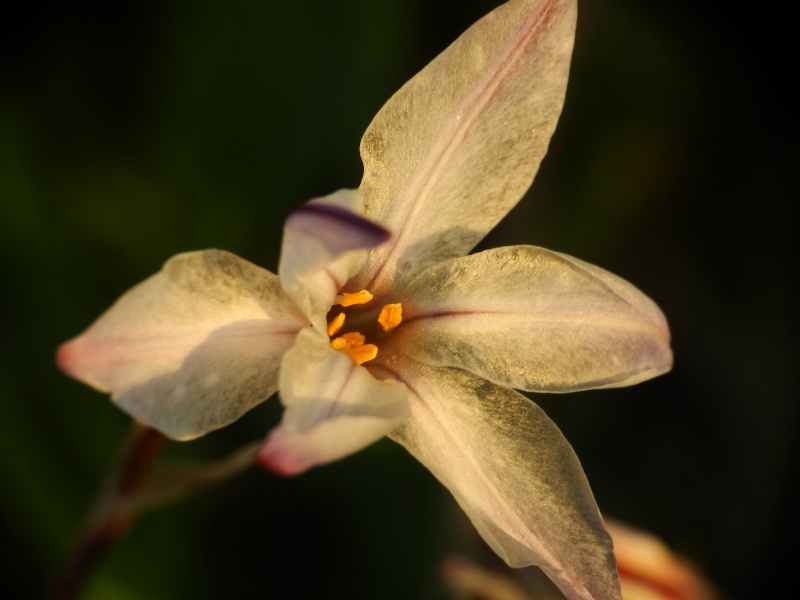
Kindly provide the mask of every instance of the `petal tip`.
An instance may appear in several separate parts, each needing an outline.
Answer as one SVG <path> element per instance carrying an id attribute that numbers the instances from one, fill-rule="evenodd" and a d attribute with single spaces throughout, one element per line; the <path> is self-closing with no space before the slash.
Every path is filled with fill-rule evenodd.
<path id="1" fill-rule="evenodd" d="M 663 335 L 659 345 L 660 354 L 659 355 L 659 360 L 655 361 L 654 369 L 658 370 L 657 376 L 668 372 L 673 368 L 674 362 L 674 352 L 671 345 L 671 338 L 669 329 L 665 328 L 663 331 Z"/>
<path id="2" fill-rule="evenodd" d="M 274 436 L 271 436 L 258 450 L 255 457 L 257 463 L 263 468 L 280 477 L 291 477 L 300 475 L 307 471 L 310 465 L 288 447 L 280 442 L 280 439 Z"/>
<path id="3" fill-rule="evenodd" d="M 55 360 L 57 367 L 66 375 L 84 383 L 97 390 L 106 393 L 110 392 L 107 379 L 99 376 L 96 366 L 101 362 L 102 357 L 92 343 L 88 343 L 83 335 L 62 343 L 57 349 Z"/>
<path id="4" fill-rule="evenodd" d="M 78 337 L 61 343 L 56 352 L 56 364 L 63 373 L 76 378 L 76 371 L 78 370 L 79 354 L 77 346 Z"/>

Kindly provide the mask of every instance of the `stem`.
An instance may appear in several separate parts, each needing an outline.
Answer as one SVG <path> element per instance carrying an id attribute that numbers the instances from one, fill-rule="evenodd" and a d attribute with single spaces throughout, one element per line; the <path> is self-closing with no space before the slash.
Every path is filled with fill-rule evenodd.
<path id="1" fill-rule="evenodd" d="M 128 531 L 137 513 L 125 508 L 125 503 L 120 501 L 135 495 L 155 461 L 165 442 L 164 436 L 153 429 L 136 423 L 119 465 L 102 490 L 90 515 L 88 524 L 75 549 L 62 571 L 55 579 L 46 596 L 47 600 L 72 600 L 78 598 L 88 578 L 112 545 Z"/>
<path id="2" fill-rule="evenodd" d="M 174 500 L 189 494 L 221 483 L 254 465 L 254 454 L 261 442 L 248 444 L 223 459 L 202 465 L 173 469 L 160 479 L 147 477 L 166 440 L 163 435 L 148 427 L 136 423 L 129 442 L 117 468 L 102 490 L 91 513 L 88 524 L 72 555 L 46 595 L 46 600 L 77 600 L 89 577 L 112 545 L 130 529 L 136 517 L 142 510 Z"/>
<path id="3" fill-rule="evenodd" d="M 168 469 L 164 469 L 161 478 L 157 478 L 135 496 L 122 499 L 120 503 L 120 509 L 132 513 L 137 513 L 145 509 L 170 502 L 190 494 L 222 483 L 247 469 L 255 464 L 254 457 L 256 451 L 263 442 L 257 441 L 242 447 L 223 459 L 201 465 Z"/>

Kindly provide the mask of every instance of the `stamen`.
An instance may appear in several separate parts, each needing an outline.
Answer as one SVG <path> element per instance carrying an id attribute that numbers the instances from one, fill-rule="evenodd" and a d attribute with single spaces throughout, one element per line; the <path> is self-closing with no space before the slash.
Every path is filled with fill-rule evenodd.
<path id="1" fill-rule="evenodd" d="M 353 305 L 364 304 L 370 301 L 374 297 L 368 290 L 362 290 L 354 293 L 343 293 L 339 296 L 336 297 L 336 304 L 346 307 Z"/>
<path id="2" fill-rule="evenodd" d="M 359 365 L 372 360 L 377 356 L 378 348 L 375 344 L 363 344 L 348 351 L 347 353 L 350 358 Z"/>
<path id="3" fill-rule="evenodd" d="M 327 326 L 327 332 L 329 337 L 332 337 L 341 330 L 345 322 L 345 313 L 339 313 Z"/>
<path id="4" fill-rule="evenodd" d="M 400 303 L 388 304 L 383 307 L 378 318 L 379 323 L 385 332 L 389 332 L 398 326 L 402 321 L 402 307 Z"/>
<path id="5" fill-rule="evenodd" d="M 335 337 L 344 327 L 346 317 L 344 312 L 340 312 L 327 324 L 327 333 L 331 340 L 330 344 L 333 349 L 344 352 L 357 364 L 361 365 L 376 358 L 378 353 L 378 347 L 373 344 L 365 344 L 366 337 L 359 332 L 351 332 Z M 398 303 L 384 306 L 378 318 L 379 323 L 386 333 L 397 327 L 402 321 L 402 305 Z M 367 290 L 362 290 L 354 293 L 343 293 L 336 296 L 336 304 L 345 307 L 367 303 L 373 299 L 373 295 Z"/>
<path id="6" fill-rule="evenodd" d="M 331 341 L 331 345 L 334 349 L 347 352 L 364 344 L 365 340 L 365 336 L 358 332 L 349 332 Z"/>

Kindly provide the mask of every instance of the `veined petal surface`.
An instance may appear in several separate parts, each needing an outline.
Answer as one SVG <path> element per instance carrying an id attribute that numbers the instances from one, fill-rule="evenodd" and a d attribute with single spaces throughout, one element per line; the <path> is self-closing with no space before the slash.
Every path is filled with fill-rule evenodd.
<path id="1" fill-rule="evenodd" d="M 517 392 L 491 383 L 460 370 L 428 367 L 402 356 L 383 363 L 383 368 L 407 385 L 411 410 L 411 417 L 391 433 L 390 437 L 405 447 L 449 489 L 488 544 L 512 567 L 539 565 L 569 599 L 615 600 L 620 598 L 612 545 L 579 462 L 568 442 L 540 408 Z"/>
<path id="2" fill-rule="evenodd" d="M 399 298 L 404 308 L 404 322 L 391 339 L 393 346 L 429 365 L 460 367 L 502 385 L 536 392 L 570 392 L 586 389 L 632 385 L 670 370 L 672 363 L 669 328 L 663 315 L 654 302 L 628 282 L 600 268 L 571 257 L 535 246 L 500 247 L 442 263 L 427 269 L 403 291 Z"/>
<path id="3" fill-rule="evenodd" d="M 343 189 L 327 197 L 313 200 L 294 210 L 286 219 L 279 269 L 279 273 L 284 289 L 295 301 L 312 324 L 320 331 L 325 331 L 325 316 L 332 304 L 337 293 L 346 282 L 352 269 L 351 262 L 359 260 L 351 251 L 371 248 L 388 240 L 390 236 L 388 231 L 363 217 L 363 198 L 360 191 Z"/>
<path id="4" fill-rule="evenodd" d="M 266 468 L 283 475 L 297 475 L 314 466 L 337 460 L 364 448 L 383 437 L 409 414 L 407 395 L 403 385 L 395 381 L 378 381 L 363 367 L 358 365 L 344 353 L 333 349 L 324 335 L 312 328 L 301 330 L 294 347 L 284 356 L 280 378 L 280 397 L 286 408 L 280 426 L 271 432 L 258 454 L 258 459 Z"/>
<path id="5" fill-rule="evenodd" d="M 176 439 L 191 439 L 229 424 L 276 391 L 281 356 L 292 345 L 296 333 L 308 322 L 282 289 L 277 276 L 232 254 L 217 250 L 179 254 L 169 260 L 160 272 L 128 291 L 85 332 L 59 348 L 58 363 L 65 372 L 103 391 L 110 391 L 115 402 L 138 420 Z"/>
<path id="6" fill-rule="evenodd" d="M 576 0 L 511 0 L 477 22 L 393 96 L 378 113 L 363 136 L 361 150 L 365 173 L 360 187 L 366 196 L 365 216 L 391 230 L 395 236 L 390 243 L 373 251 L 354 283 L 381 295 L 390 286 L 400 287 L 427 266 L 468 252 L 519 200 L 530 185 L 547 148 L 563 104 L 573 43 L 576 14 Z"/>

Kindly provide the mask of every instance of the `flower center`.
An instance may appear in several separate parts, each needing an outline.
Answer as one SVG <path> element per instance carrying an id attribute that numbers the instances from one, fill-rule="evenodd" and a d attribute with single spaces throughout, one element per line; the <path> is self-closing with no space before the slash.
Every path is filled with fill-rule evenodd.
<path id="1" fill-rule="evenodd" d="M 328 322 L 327 332 L 331 340 L 331 345 L 334 349 L 344 352 L 359 365 L 374 359 L 378 353 L 378 346 L 372 343 L 366 343 L 367 337 L 359 331 L 350 331 L 337 336 L 345 328 L 346 316 L 345 311 L 337 312 L 333 308 L 329 314 L 334 315 Z M 384 305 L 377 318 L 377 323 L 383 333 L 389 333 L 402 322 L 402 307 L 400 303 Z M 337 297 L 334 307 L 339 306 L 345 309 L 351 306 L 362 306 L 370 302 L 373 298 L 372 294 L 365 289 L 355 293 L 343 293 Z M 370 329 L 375 327 L 370 325 Z"/>

